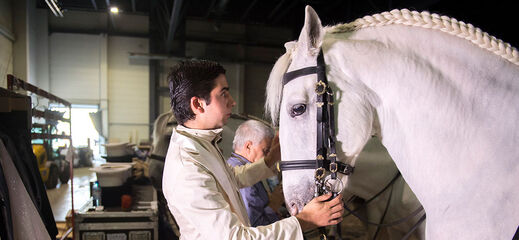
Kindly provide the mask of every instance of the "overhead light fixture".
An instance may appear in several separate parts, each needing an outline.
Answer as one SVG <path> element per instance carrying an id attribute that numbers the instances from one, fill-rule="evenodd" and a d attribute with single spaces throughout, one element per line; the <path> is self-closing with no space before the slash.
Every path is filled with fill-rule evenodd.
<path id="1" fill-rule="evenodd" d="M 110 10 L 110 12 L 114 14 L 118 14 L 119 12 L 119 11 L 118 7 L 111 7 Z"/>
<path id="2" fill-rule="evenodd" d="M 45 1 L 52 12 L 53 12 L 54 16 L 59 17 L 63 17 L 63 12 L 59 7 L 57 3 L 58 0 L 45 0 Z"/>

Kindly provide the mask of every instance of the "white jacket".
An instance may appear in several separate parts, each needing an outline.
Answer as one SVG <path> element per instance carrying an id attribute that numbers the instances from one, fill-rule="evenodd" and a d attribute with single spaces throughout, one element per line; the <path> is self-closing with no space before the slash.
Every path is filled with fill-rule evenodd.
<path id="1" fill-rule="evenodd" d="M 268 168 L 262 159 L 252 164 L 231 168 L 226 162 L 216 144 L 221 138 L 222 129 L 208 130 L 202 130 L 190 129 L 179 125 L 173 131 L 166 159 L 163 176 L 163 192 L 171 212 L 180 228 L 180 240 L 187 239 L 191 240 L 198 239 L 216 240 L 231 239 L 288 239 L 299 240 L 303 239 L 302 231 L 298 221 L 294 216 L 284 219 L 270 225 L 255 228 L 251 227 L 244 205 L 238 190 L 241 187 L 250 186 L 262 179 L 272 176 L 273 172 Z"/>

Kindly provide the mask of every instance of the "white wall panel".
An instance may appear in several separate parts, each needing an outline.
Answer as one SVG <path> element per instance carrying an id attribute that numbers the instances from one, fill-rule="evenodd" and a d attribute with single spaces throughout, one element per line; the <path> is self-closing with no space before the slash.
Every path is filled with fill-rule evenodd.
<path id="1" fill-rule="evenodd" d="M 149 139 L 149 127 L 146 125 L 131 125 L 111 124 L 109 130 L 110 128 L 110 133 L 109 142 L 126 142 L 137 143 L 141 140 Z M 139 138 L 139 141 L 135 140 Z"/>
<path id="2" fill-rule="evenodd" d="M 50 91 L 54 94 L 75 103 L 99 104 L 100 94 L 100 73 L 101 57 L 103 42 L 105 37 L 101 35 L 73 34 L 64 33 L 55 33 L 50 36 L 50 47 L 49 51 L 50 59 Z"/>
<path id="3" fill-rule="evenodd" d="M 116 141 L 127 141 L 129 136 L 133 136 L 138 135 L 138 139 L 149 139 L 149 65 L 147 60 L 130 60 L 128 52 L 148 53 L 148 40 L 144 38 L 120 37 L 111 36 L 108 40 L 108 103 L 109 113 L 108 117 L 109 125 L 109 139 Z"/>
<path id="4" fill-rule="evenodd" d="M 36 9 L 36 15 L 34 16 L 36 20 L 35 24 L 34 41 L 37 45 L 35 48 L 35 60 L 34 64 L 35 76 L 34 76 L 36 84 L 38 87 L 47 91 L 50 91 L 49 72 L 49 45 L 48 22 L 48 13 L 46 9 Z"/>
<path id="5" fill-rule="evenodd" d="M 12 63 L 13 59 L 12 52 L 13 54 L 13 49 L 12 42 L 8 39 L 2 35 L 0 35 L 0 87 L 7 88 L 7 84 L 6 75 L 8 74 L 12 74 L 13 70 L 13 66 Z"/>

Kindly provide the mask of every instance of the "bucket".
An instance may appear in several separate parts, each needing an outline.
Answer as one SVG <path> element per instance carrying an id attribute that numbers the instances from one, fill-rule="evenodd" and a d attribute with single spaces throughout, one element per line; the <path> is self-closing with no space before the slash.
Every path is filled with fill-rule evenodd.
<path id="1" fill-rule="evenodd" d="M 132 164 L 127 164 L 119 163 L 117 164 L 112 163 L 108 164 L 102 164 L 100 167 L 90 168 L 90 170 L 96 172 L 98 182 L 100 187 L 114 187 L 123 185 L 126 181 L 131 175 Z"/>
<path id="2" fill-rule="evenodd" d="M 104 144 L 106 151 L 107 157 L 120 157 L 124 156 L 133 155 L 134 153 L 132 148 L 134 145 L 127 142 L 123 143 L 114 143 Z"/>

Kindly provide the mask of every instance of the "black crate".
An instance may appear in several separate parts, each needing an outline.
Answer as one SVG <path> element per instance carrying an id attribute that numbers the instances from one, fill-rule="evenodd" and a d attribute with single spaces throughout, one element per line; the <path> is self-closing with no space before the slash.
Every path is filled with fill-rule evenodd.
<path id="1" fill-rule="evenodd" d="M 75 224 L 74 233 L 75 239 L 84 240 L 158 240 L 158 220 L 156 207 L 151 209 L 131 211 L 96 211 L 77 213 L 75 217 Z"/>

